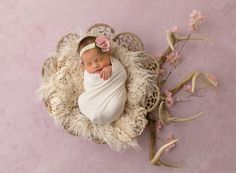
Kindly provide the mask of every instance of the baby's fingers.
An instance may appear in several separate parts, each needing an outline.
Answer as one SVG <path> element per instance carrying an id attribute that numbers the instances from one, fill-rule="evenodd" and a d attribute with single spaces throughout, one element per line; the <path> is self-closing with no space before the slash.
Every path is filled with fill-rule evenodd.
<path id="1" fill-rule="evenodd" d="M 104 80 L 107 80 L 108 78 L 108 71 L 105 71 L 104 74 Z"/>
<path id="2" fill-rule="evenodd" d="M 100 78 L 103 76 L 103 71 L 101 71 L 99 72 Z"/>
<path id="3" fill-rule="evenodd" d="M 107 76 L 108 79 L 111 75 L 111 71 L 108 71 Z"/>
<path id="4" fill-rule="evenodd" d="M 105 69 L 101 71 L 100 74 L 100 78 L 104 79 L 102 80 L 107 80 L 111 75 L 111 70 L 105 70 Z"/>
<path id="5" fill-rule="evenodd" d="M 101 77 L 104 81 L 105 80 L 106 72 L 107 71 L 102 70 L 100 74 L 100 79 Z"/>

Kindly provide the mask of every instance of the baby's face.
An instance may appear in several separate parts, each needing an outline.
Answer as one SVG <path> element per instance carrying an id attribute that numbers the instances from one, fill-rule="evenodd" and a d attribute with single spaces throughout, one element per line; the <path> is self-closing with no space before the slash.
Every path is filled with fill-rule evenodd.
<path id="1" fill-rule="evenodd" d="M 96 73 L 101 71 L 102 69 L 103 68 L 109 65 L 110 65 L 110 54 L 108 53 L 100 55 L 96 48 L 92 48 L 94 49 L 89 49 L 89 50 L 83 53 L 82 57 L 82 61 L 84 65 L 85 69 L 88 73 Z"/>

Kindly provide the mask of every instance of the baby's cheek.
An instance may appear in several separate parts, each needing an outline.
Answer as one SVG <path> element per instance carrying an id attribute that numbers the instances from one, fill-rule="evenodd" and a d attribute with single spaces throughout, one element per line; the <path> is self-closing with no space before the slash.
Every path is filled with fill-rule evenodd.
<path id="1" fill-rule="evenodd" d="M 106 61 L 102 61 L 100 66 L 103 68 L 106 66 L 107 66 L 107 62 Z"/>
<path id="2" fill-rule="evenodd" d="M 89 73 L 93 73 L 93 69 L 92 69 L 88 67 L 86 67 L 85 70 Z"/>

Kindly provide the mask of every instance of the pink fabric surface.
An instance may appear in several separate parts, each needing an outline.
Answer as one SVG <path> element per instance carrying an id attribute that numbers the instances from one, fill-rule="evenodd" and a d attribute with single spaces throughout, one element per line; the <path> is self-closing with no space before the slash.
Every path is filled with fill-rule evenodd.
<path id="1" fill-rule="evenodd" d="M 97 1 L 93 0 L 33 0 L 1 0 L 0 5 L 0 50 L 1 64 L 0 73 L 1 77 L 0 94 L 0 173 L 7 173 L 84 173 L 106 173 L 110 172 L 117 173 L 123 172 L 128 173 L 158 172 L 167 173 L 173 172 L 186 173 L 235 173 L 236 149 L 236 125 L 235 107 L 236 97 L 235 87 L 236 81 L 236 49 L 235 45 L 236 35 L 235 28 L 236 4 L 235 0 L 226 0 L 222 1 L 212 0 L 182 0 L 178 1 L 168 0 L 163 1 L 157 0 L 141 0 L 137 1 L 125 0 L 114 1 L 104 0 Z M 190 123 L 182 123 L 166 126 L 162 133 L 164 139 L 170 133 L 180 140 L 175 149 L 164 155 L 162 159 L 166 161 L 183 165 L 183 168 L 175 169 L 160 167 L 155 167 L 149 164 L 148 157 L 149 143 L 147 129 L 138 139 L 142 150 L 138 152 L 131 149 L 119 152 L 112 151 L 107 145 L 99 145 L 83 141 L 67 134 L 59 127 L 55 125 L 42 103 L 35 98 L 35 92 L 41 82 L 41 66 L 51 52 L 55 51 L 56 44 L 62 35 L 69 32 L 77 32 L 79 27 L 83 30 L 95 23 L 106 23 L 111 25 L 117 32 L 128 31 L 136 33 L 143 40 L 146 50 L 154 54 L 164 51 L 167 46 L 165 30 L 178 25 L 184 34 L 188 29 L 188 15 L 194 9 L 198 9 L 207 17 L 205 22 L 197 33 L 208 37 L 210 41 L 206 42 L 193 41 L 188 43 L 183 52 L 187 59 L 176 70 L 167 84 L 166 88 L 173 86 L 185 76 L 195 69 L 214 74 L 219 82 L 219 93 L 209 89 L 204 89 L 203 96 L 191 98 L 191 102 L 187 102 L 175 107 L 172 113 L 178 116 L 185 116 L 204 111 L 206 115 Z"/>

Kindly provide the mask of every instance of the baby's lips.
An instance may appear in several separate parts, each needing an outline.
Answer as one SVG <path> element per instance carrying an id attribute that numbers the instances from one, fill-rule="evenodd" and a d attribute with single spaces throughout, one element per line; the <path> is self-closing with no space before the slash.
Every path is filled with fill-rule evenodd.
<path id="1" fill-rule="evenodd" d="M 95 73 L 100 73 L 102 69 L 99 69 L 94 72 Z"/>

